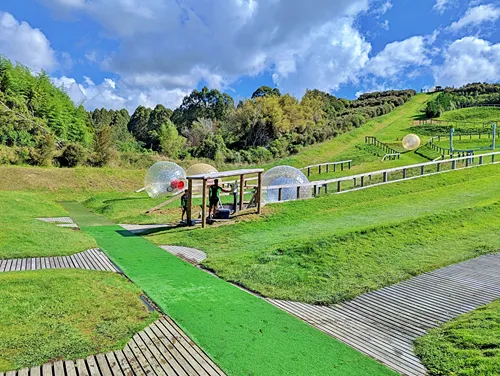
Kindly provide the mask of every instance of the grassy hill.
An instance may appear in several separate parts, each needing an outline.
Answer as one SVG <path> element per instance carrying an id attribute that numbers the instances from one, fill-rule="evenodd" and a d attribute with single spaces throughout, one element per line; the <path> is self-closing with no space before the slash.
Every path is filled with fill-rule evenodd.
<path id="1" fill-rule="evenodd" d="M 450 111 L 446 112 L 440 117 L 436 120 L 448 121 L 471 122 L 500 122 L 500 107 L 470 107 L 472 108 L 467 108 Z"/>

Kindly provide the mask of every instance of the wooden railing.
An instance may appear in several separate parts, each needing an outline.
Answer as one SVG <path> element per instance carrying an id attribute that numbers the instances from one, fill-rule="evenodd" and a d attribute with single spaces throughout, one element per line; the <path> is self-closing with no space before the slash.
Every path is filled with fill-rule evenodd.
<path id="1" fill-rule="evenodd" d="M 294 184 L 263 187 L 264 193 L 271 191 L 278 192 L 278 202 L 291 201 L 283 199 L 283 191 L 292 189 L 296 191 L 295 200 L 316 197 L 323 192 L 326 193 L 332 192 L 337 193 L 347 192 L 411 179 L 477 166 L 500 163 L 500 152 L 495 152 L 487 154 L 467 156 L 463 157 L 429 162 L 364 173 L 355 175 L 327 180 L 312 182 L 298 185 Z M 305 195 L 303 192 L 310 189 L 312 193 Z"/>
<path id="2" fill-rule="evenodd" d="M 333 172 L 337 172 L 337 167 L 339 167 L 341 171 L 345 171 L 344 170 L 346 166 L 350 171 L 352 163 L 352 160 L 348 160 L 344 161 L 336 162 L 331 162 L 319 164 L 304 167 L 299 170 L 303 171 L 307 171 L 307 174 L 308 178 L 311 174 L 311 171 L 316 168 L 318 168 L 318 173 L 320 174 L 325 173 L 329 173 L 331 169 L 329 168 L 333 165 Z"/>
<path id="3" fill-rule="evenodd" d="M 397 156 L 397 159 L 400 159 L 400 152 L 394 149 L 388 145 L 380 141 L 375 137 L 370 136 L 366 136 L 365 139 L 365 143 L 371 145 L 373 145 L 383 150 L 385 154 L 392 154 Z"/>

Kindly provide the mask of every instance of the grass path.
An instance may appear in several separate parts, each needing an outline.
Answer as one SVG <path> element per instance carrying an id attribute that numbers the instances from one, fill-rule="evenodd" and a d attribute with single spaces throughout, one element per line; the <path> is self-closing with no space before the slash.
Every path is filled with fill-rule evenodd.
<path id="1" fill-rule="evenodd" d="M 230 375 L 393 375 L 392 371 L 347 346 L 274 307 L 268 303 L 186 263 L 164 251 L 143 238 L 132 236 L 117 226 L 92 226 L 92 217 L 70 204 L 67 208 L 72 216 L 85 232 L 93 236 L 99 245 L 127 275 L 135 283 L 142 289 L 170 316 Z M 96 215 L 97 224 L 102 220 Z"/>

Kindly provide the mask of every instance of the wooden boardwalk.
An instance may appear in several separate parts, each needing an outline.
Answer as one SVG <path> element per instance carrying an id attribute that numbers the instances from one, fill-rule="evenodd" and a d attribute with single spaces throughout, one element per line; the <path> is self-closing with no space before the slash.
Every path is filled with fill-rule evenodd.
<path id="1" fill-rule="evenodd" d="M 32 258 L 18 259 L 0 260 L 0 272 L 12 272 L 32 270 L 51 269 L 66 269 L 64 268 L 95 270 L 102 271 L 121 272 L 100 249 L 91 249 L 71 256 Z"/>
<path id="2" fill-rule="evenodd" d="M 196 249 L 184 247 L 176 246 L 161 246 L 159 247 L 174 255 L 190 263 L 195 264 L 199 264 L 208 257 L 205 252 Z"/>
<path id="3" fill-rule="evenodd" d="M 122 350 L 92 356 L 74 361 L 59 361 L 17 371 L 12 371 L 5 373 L 0 373 L 0 376 L 135 376 L 161 376 L 165 375 L 172 376 L 214 376 L 225 375 L 221 369 L 198 347 L 197 347 L 169 317 L 162 317 L 147 328 L 134 336 Z"/>
<path id="4" fill-rule="evenodd" d="M 271 303 L 309 323 L 320 330 L 377 360 L 403 375 L 416 376 L 426 375 L 426 370 L 413 352 L 413 341 L 424 334 L 430 329 L 438 326 L 454 318 L 500 298 L 500 254 L 484 256 L 421 275 L 396 285 L 363 295 L 350 302 L 329 306 L 317 306 L 301 303 L 268 299 Z"/>

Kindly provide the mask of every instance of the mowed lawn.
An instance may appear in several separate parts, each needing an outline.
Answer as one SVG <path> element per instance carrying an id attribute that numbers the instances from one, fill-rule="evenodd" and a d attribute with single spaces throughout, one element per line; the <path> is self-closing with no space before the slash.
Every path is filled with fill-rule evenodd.
<path id="1" fill-rule="evenodd" d="M 500 299 L 470 313 L 461 316 L 432 331 L 423 337 L 417 340 L 415 350 L 429 371 L 430 375 L 489 376 L 500 374 Z"/>
<path id="2" fill-rule="evenodd" d="M 22 272 L 0 273 L 0 372 L 39 365 L 52 360 L 74 359 L 114 349 L 121 349 L 131 336 L 149 324 L 158 315 L 148 312 L 139 297 L 141 291 L 123 277 L 113 273 L 78 270 L 42 270 Z M 82 231 L 76 231 L 36 220 L 37 217 L 60 217 L 69 215 L 56 201 L 67 196 L 82 195 L 91 187 L 86 182 L 92 179 L 97 185 L 93 189 L 104 189 L 103 180 L 94 180 L 94 171 L 85 171 L 27 168 L 0 167 L 4 174 L 0 183 L 0 259 L 70 255 L 98 246 L 93 238 Z"/>
<path id="3" fill-rule="evenodd" d="M 51 200 L 50 195 L 32 192 L 0 192 L 0 225 L 2 229 L 0 233 L 0 259 L 70 255 L 76 253 L 84 251 L 90 248 L 96 247 L 95 241 L 85 233 L 65 228 L 58 227 L 54 224 L 42 222 L 35 218 L 42 217 L 63 217 L 68 215 L 64 209 Z"/>
<path id="4" fill-rule="evenodd" d="M 500 166 L 493 165 L 442 174 L 410 181 L 339 195 L 329 195 L 318 199 L 266 206 L 264 217 L 254 217 L 231 226 L 212 227 L 206 230 L 171 230 L 149 236 L 150 240 L 158 244 L 191 246 L 207 252 L 208 258 L 204 264 L 226 280 L 232 281 L 271 297 L 318 303 L 334 303 L 409 278 L 414 275 L 465 260 L 486 253 L 499 251 L 500 244 L 495 223 L 499 214 Z"/>
<path id="5" fill-rule="evenodd" d="M 450 111 L 446 112 L 440 117 L 436 120 L 448 121 L 471 122 L 495 122 L 500 123 L 500 107 L 473 107 L 471 108 L 467 108 Z"/>
<path id="6" fill-rule="evenodd" d="M 128 340 L 158 316 L 155 312 L 150 314 L 139 298 L 141 291 L 131 283 L 121 276 L 111 273 L 76 270 L 44 270 L 39 271 L 0 273 L 0 372 L 39 365 L 52 360 L 67 359 L 76 359 L 116 349 L 122 349 Z"/>

